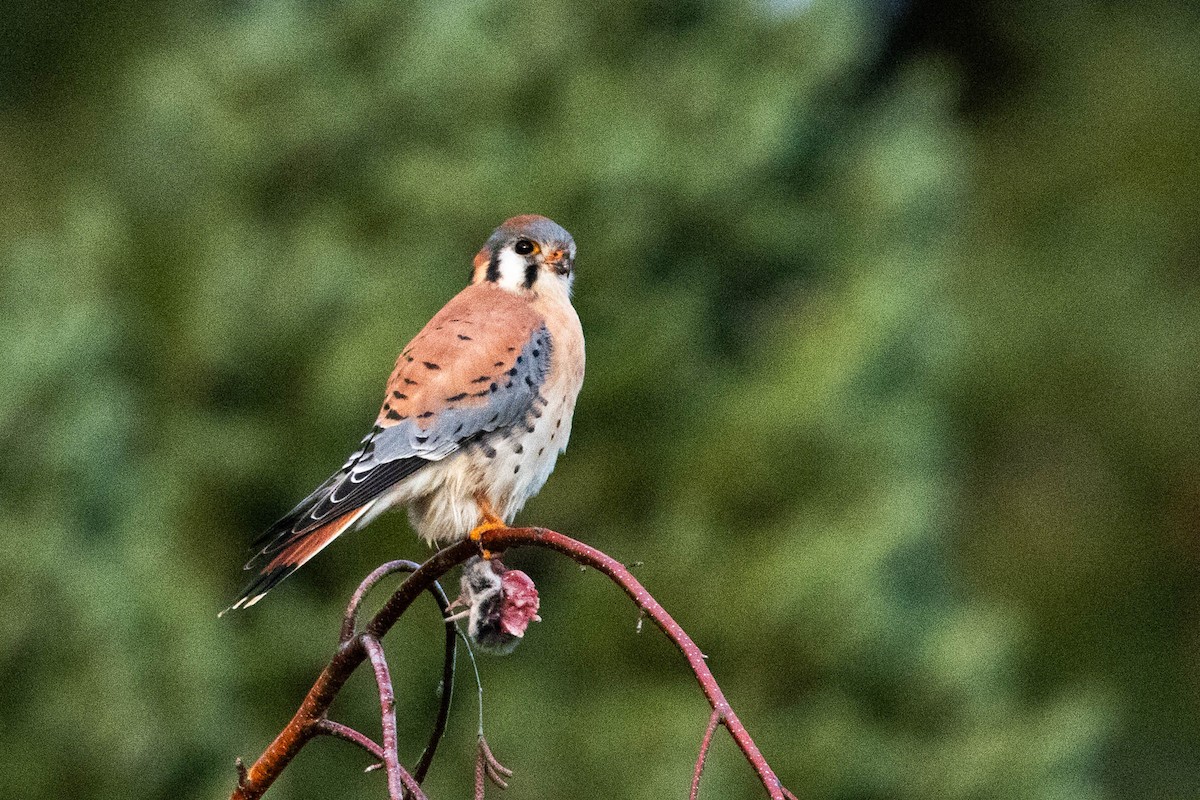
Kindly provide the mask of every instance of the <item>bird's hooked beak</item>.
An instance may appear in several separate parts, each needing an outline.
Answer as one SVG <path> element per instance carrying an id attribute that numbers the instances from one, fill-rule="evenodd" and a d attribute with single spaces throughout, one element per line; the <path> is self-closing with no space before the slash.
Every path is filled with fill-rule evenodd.
<path id="1" fill-rule="evenodd" d="M 569 275 L 573 269 L 573 262 L 568 251 L 564 249 L 554 249 L 549 252 L 546 257 L 546 261 L 554 270 L 559 275 Z"/>

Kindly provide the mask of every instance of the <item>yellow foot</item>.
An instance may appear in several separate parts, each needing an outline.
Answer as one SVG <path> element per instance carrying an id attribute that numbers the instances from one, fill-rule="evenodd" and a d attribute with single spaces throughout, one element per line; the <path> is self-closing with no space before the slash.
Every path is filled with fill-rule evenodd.
<path id="1" fill-rule="evenodd" d="M 477 542 L 481 540 L 483 534 L 493 530 L 498 530 L 508 528 L 500 519 L 491 518 L 493 519 L 485 519 L 482 523 L 471 530 L 469 534 L 470 539 Z"/>
<path id="2" fill-rule="evenodd" d="M 480 542 L 484 534 L 490 531 L 504 529 L 508 527 L 502 520 L 488 515 L 482 523 L 471 530 L 468 537 L 475 542 Z M 481 555 L 484 560 L 491 560 L 492 556 L 491 552 L 485 548 L 481 548 Z"/>
<path id="3" fill-rule="evenodd" d="M 507 528 L 507 526 L 496 513 L 491 503 L 485 494 L 477 493 L 475 497 L 476 502 L 483 519 L 482 523 L 471 530 L 468 537 L 475 542 L 480 542 L 484 534 L 490 531 Z M 485 560 L 489 560 L 493 557 L 489 550 L 482 549 L 481 555 Z"/>

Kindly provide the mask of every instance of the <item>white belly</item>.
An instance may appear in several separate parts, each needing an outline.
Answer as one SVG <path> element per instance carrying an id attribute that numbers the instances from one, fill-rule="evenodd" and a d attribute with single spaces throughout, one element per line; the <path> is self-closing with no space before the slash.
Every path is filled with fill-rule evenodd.
<path id="1" fill-rule="evenodd" d="M 385 510 L 397 505 L 408 505 L 410 521 L 416 531 L 431 545 L 450 543 L 461 539 L 484 520 L 475 497 L 480 494 L 488 498 L 496 512 L 506 523 L 510 523 L 526 502 L 544 486 L 569 438 L 575 401 L 574 393 L 552 392 L 539 416 L 508 430 L 494 432 L 438 461 L 422 468 L 375 502 L 356 527 L 364 526 Z"/>

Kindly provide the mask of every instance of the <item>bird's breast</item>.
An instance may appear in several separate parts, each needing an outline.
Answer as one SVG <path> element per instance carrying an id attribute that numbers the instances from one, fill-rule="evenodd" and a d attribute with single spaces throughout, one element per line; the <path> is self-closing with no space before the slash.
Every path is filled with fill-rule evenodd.
<path id="1" fill-rule="evenodd" d="M 486 467 L 498 511 L 507 519 L 511 519 L 543 486 L 554 469 L 559 454 L 565 450 L 570 436 L 576 400 L 582 385 L 584 372 L 583 335 L 577 315 L 568 303 L 540 309 L 550 336 L 552 351 L 547 377 L 529 414 L 523 422 L 504 431 L 499 431 L 485 443 L 485 447 L 495 449 L 496 455 L 489 458 L 490 453 L 485 449 L 483 454 L 489 463 Z"/>

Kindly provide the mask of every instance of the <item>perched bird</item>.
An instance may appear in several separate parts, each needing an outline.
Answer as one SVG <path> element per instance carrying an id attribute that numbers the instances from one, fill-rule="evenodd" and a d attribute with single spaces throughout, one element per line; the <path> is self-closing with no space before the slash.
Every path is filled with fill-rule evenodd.
<path id="1" fill-rule="evenodd" d="M 245 568 L 259 571 L 230 608 L 249 607 L 343 533 L 363 527 L 391 506 L 406 505 L 412 526 L 431 545 L 448 543 L 506 525 L 546 481 L 568 441 L 575 402 L 584 377 L 584 340 L 579 319 L 570 301 L 576 245 L 568 231 L 546 217 L 527 215 L 511 218 L 498 227 L 474 259 L 469 285 L 449 301 L 402 351 L 391 374 L 376 424 L 341 468 L 254 542 L 257 552 Z"/>

